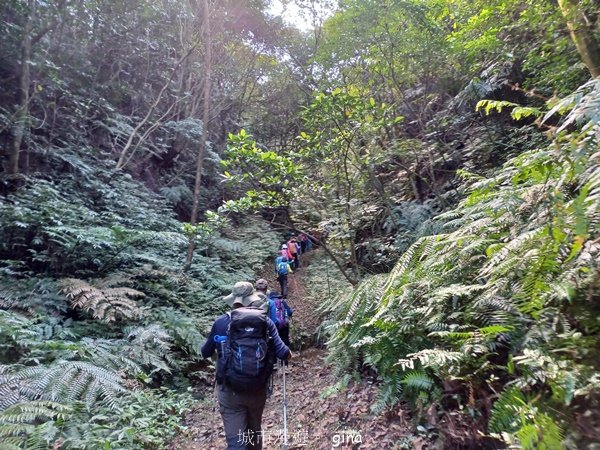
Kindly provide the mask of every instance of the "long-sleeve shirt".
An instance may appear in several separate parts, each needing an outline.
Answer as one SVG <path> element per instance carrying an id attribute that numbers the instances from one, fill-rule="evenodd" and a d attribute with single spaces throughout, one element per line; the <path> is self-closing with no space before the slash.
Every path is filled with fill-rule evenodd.
<path id="1" fill-rule="evenodd" d="M 201 353 L 204 358 L 208 358 L 212 356 L 216 350 L 220 361 L 223 355 L 223 345 L 225 345 L 229 326 L 231 319 L 228 314 L 223 314 L 217 318 L 213 324 L 210 334 L 201 349 Z M 284 360 L 288 358 L 290 351 L 288 347 L 282 341 L 275 325 L 271 319 L 267 317 L 267 327 L 269 335 L 272 338 L 277 358 Z"/>

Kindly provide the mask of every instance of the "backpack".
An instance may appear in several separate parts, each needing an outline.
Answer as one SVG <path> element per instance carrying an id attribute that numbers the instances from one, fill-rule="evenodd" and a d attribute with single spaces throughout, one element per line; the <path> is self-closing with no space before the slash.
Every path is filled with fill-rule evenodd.
<path id="1" fill-rule="evenodd" d="M 287 312 L 283 304 L 283 299 L 280 297 L 272 298 L 275 308 L 275 315 L 278 321 L 278 328 L 282 328 L 288 325 L 288 321 L 289 323 Z"/>
<path id="2" fill-rule="evenodd" d="M 239 308 L 229 313 L 231 319 L 228 331 L 223 361 L 218 376 L 233 390 L 237 392 L 252 392 L 264 388 L 273 370 L 275 359 L 275 354 L 268 332 L 266 315 L 263 309 L 247 308 Z"/>
<path id="3" fill-rule="evenodd" d="M 290 259 L 296 259 L 294 258 L 298 250 L 298 248 L 296 242 L 289 241 L 287 245 L 288 245 L 288 253 L 290 257 Z"/>
<path id="4" fill-rule="evenodd" d="M 284 275 L 288 274 L 289 270 L 289 263 L 286 261 L 282 261 L 284 260 L 277 262 L 277 274 L 280 275 Z"/>

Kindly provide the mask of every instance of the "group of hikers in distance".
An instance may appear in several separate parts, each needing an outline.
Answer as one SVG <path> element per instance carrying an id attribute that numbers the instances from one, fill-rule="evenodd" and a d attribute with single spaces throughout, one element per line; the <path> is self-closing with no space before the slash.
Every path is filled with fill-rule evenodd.
<path id="1" fill-rule="evenodd" d="M 280 289 L 281 295 L 285 298 L 287 297 L 288 281 L 288 274 L 293 273 L 300 265 L 300 255 L 311 250 L 312 246 L 312 242 L 306 234 L 302 233 L 298 239 L 293 235 L 286 243 L 282 244 L 279 254 L 275 260 L 275 271 L 277 275 L 277 279 L 280 285 Z"/>
<path id="2" fill-rule="evenodd" d="M 261 426 L 262 416 L 267 397 L 269 380 L 275 368 L 277 359 L 281 361 L 284 384 L 284 426 L 287 435 L 285 399 L 285 367 L 292 356 L 290 348 L 290 320 L 294 312 L 287 302 L 288 286 L 288 276 L 300 267 L 300 256 L 312 249 L 312 242 L 306 234 L 292 236 L 282 245 L 275 260 L 275 271 L 281 292 L 269 291 L 267 280 L 261 278 L 254 284 L 243 281 L 235 283 L 230 294 L 222 299 L 232 309 L 216 319 L 200 352 L 204 358 L 212 357 L 217 351 L 216 390 L 220 413 L 223 420 L 228 450 L 262 450 L 263 436 Z"/>

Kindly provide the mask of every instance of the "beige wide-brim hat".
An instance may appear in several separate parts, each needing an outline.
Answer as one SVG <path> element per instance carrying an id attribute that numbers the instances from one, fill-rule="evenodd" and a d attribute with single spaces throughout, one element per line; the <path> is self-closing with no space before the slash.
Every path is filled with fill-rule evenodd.
<path id="1" fill-rule="evenodd" d="M 261 297 L 255 292 L 253 285 L 249 282 L 239 282 L 234 285 L 231 293 L 227 296 L 223 297 L 223 301 L 231 307 L 237 305 L 241 305 L 245 307 L 256 301 L 261 301 Z"/>

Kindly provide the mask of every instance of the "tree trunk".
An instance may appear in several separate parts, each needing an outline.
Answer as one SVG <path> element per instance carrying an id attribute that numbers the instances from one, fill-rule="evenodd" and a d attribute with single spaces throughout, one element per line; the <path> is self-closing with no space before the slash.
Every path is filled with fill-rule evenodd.
<path id="1" fill-rule="evenodd" d="M 31 42 L 32 24 L 34 19 L 35 9 L 35 2 L 31 0 L 27 3 L 29 9 L 23 29 L 23 37 L 21 43 L 21 57 L 18 74 L 18 81 L 17 110 L 15 114 L 15 123 L 13 147 L 9 162 L 9 173 L 14 174 L 19 174 L 19 167 L 20 151 L 28 120 L 29 112 L 29 96 L 30 74 Z"/>
<path id="2" fill-rule="evenodd" d="M 208 0 L 203 0 L 204 18 L 204 37 L 205 41 L 204 82 L 203 115 L 202 121 L 203 127 L 197 160 L 195 182 L 192 209 L 190 221 L 192 228 L 197 224 L 199 202 L 201 186 L 201 179 L 208 135 L 210 114 L 211 79 L 212 65 L 212 39 L 210 27 L 210 14 Z M 191 267 L 195 245 L 196 234 L 193 230 L 190 234 L 187 254 L 183 270 L 185 273 Z"/>
<path id="3" fill-rule="evenodd" d="M 589 24 L 582 7 L 577 0 L 558 0 L 559 7 L 566 20 L 567 27 L 578 51 L 582 60 L 594 78 L 600 76 L 600 47 L 594 36 L 591 24 Z"/>

